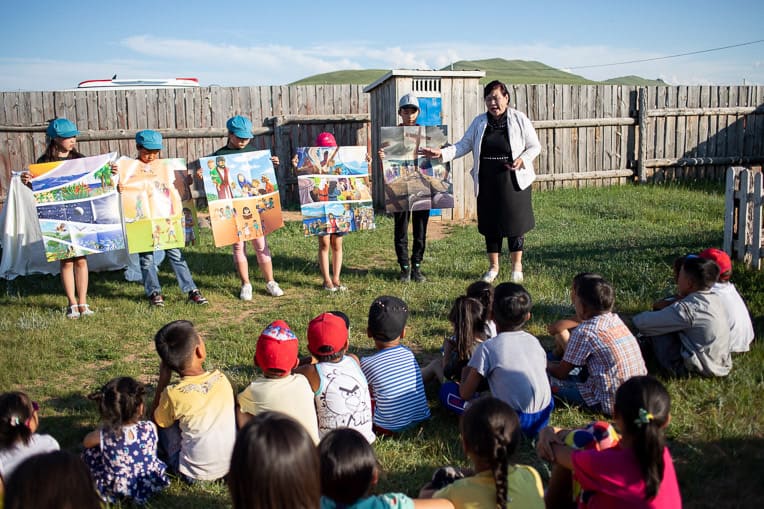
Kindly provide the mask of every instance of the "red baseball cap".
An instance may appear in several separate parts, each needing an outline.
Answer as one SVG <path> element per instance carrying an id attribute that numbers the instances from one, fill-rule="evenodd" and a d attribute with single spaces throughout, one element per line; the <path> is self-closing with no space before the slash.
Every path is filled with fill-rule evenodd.
<path id="1" fill-rule="evenodd" d="M 309 324 L 307 332 L 308 342 L 308 348 L 311 353 L 316 356 L 320 356 L 333 355 L 342 350 L 347 346 L 348 340 L 348 329 L 343 318 L 331 313 L 322 313 L 313 319 Z"/>
<path id="2" fill-rule="evenodd" d="M 268 325 L 263 331 L 257 341 L 255 357 L 258 366 L 263 370 L 271 369 L 289 372 L 296 367 L 299 361 L 298 356 L 299 344 L 297 336 L 292 332 L 287 323 L 281 320 L 277 320 Z"/>
<path id="3" fill-rule="evenodd" d="M 719 268 L 720 274 L 719 279 L 723 281 L 729 280 L 732 273 L 732 263 L 730 258 L 725 251 L 714 248 L 709 248 L 699 253 L 699 256 L 704 259 L 710 260 L 715 262 Z"/>
<path id="4" fill-rule="evenodd" d="M 316 139 L 316 146 L 321 147 L 337 147 L 337 143 L 333 134 L 326 132 L 321 132 Z"/>

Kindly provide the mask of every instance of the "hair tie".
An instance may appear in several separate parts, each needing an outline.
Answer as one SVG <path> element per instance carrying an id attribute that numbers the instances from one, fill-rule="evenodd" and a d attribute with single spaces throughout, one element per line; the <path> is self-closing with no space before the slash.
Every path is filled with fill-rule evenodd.
<path id="1" fill-rule="evenodd" d="M 13 416 L 9 418 L 9 422 L 11 427 L 15 427 L 20 425 L 20 420 L 18 416 Z"/>
<path id="2" fill-rule="evenodd" d="M 643 408 L 639 408 L 638 418 L 633 421 L 640 429 L 644 425 L 649 424 L 654 418 L 653 414 L 649 412 Z"/>

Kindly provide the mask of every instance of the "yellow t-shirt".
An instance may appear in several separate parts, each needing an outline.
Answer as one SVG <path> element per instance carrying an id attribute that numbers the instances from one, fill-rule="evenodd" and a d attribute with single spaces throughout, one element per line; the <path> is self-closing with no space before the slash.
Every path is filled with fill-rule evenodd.
<path id="1" fill-rule="evenodd" d="M 157 408 L 154 413 L 154 418 L 159 427 L 168 428 L 178 421 L 181 433 L 181 447 L 179 463 L 179 471 L 192 479 L 211 480 L 221 478 L 228 473 L 231 455 L 236 435 L 234 395 L 232 387 L 225 375 L 216 369 L 201 375 L 182 377 L 177 384 L 168 386 L 162 394 Z"/>
<path id="2" fill-rule="evenodd" d="M 471 509 L 492 508 L 496 507 L 496 491 L 493 476 L 490 471 L 484 471 L 473 476 L 458 480 L 433 494 L 433 498 L 444 498 L 450 500 L 454 505 L 456 509 Z M 532 467 L 524 465 L 514 465 L 509 468 L 508 479 L 508 501 L 507 508 L 538 509 L 544 509 L 543 490 L 541 479 L 537 471 Z"/>

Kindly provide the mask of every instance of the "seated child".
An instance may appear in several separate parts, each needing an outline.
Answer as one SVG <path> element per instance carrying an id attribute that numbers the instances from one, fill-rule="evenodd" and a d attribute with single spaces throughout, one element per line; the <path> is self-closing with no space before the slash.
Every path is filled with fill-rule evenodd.
<path id="1" fill-rule="evenodd" d="M 408 315 L 408 307 L 400 298 L 389 296 L 381 296 L 374 300 L 369 309 L 367 335 L 374 340 L 377 353 L 361 359 L 361 367 L 368 381 L 374 403 L 373 422 L 376 430 L 383 434 L 397 433 L 431 417 L 427 401 L 420 369 L 411 350 L 401 344 L 401 340 L 405 335 L 405 327 Z"/>
<path id="2" fill-rule="evenodd" d="M 49 452 L 39 453 L 29 457 L 19 464 L 12 475 L 6 479 L 4 502 L 4 509 L 51 509 L 55 508 L 80 509 L 102 509 L 102 505 L 87 467 L 80 456 L 64 451 L 55 450 Z"/>
<path id="3" fill-rule="evenodd" d="M 502 283 L 495 288 L 493 307 L 493 315 L 499 334 L 479 345 L 468 364 L 470 371 L 466 379 L 460 386 L 460 398 L 470 400 L 483 379 L 487 379 L 492 395 L 508 404 L 518 413 L 522 431 L 529 436 L 534 436 L 545 426 L 554 407 L 550 386 L 546 373 L 546 354 L 536 337 L 521 329 L 531 317 L 532 299 L 522 286 L 512 283 Z"/>
<path id="4" fill-rule="evenodd" d="M 354 430 L 346 428 L 340 428 L 332 431 L 323 437 L 319 445 L 321 484 L 321 509 L 371 509 L 452 508 L 452 504 L 443 499 L 423 500 L 413 500 L 404 494 L 398 493 L 391 493 L 380 495 L 371 495 L 371 491 L 378 482 L 379 474 L 378 462 L 373 449 L 361 434 Z"/>
<path id="5" fill-rule="evenodd" d="M 572 498 L 572 480 L 579 484 L 578 507 L 616 507 L 681 508 L 681 498 L 672 459 L 665 442 L 664 431 L 670 421 L 670 397 L 664 386 L 652 376 L 639 376 L 627 380 L 617 390 L 613 414 L 616 427 L 622 436 L 615 445 L 612 439 L 606 439 L 608 447 L 592 447 L 577 450 L 568 443 L 569 430 L 547 427 L 539 435 L 537 450 L 540 458 L 554 463 L 545 498 L 548 507 L 568 507 Z"/>
<path id="6" fill-rule="evenodd" d="M 157 458 L 157 430 L 154 422 L 141 420 L 144 412 L 143 398 L 145 393 L 145 386 L 131 377 L 120 377 L 110 381 L 98 391 L 87 397 L 97 402 L 102 422 L 100 428 L 87 434 L 83 441 L 84 450 L 83 457 L 95 481 L 97 490 L 105 501 L 113 503 L 127 499 L 143 504 L 154 494 L 168 486 L 170 482 L 165 473 L 166 465 Z"/>
<path id="7" fill-rule="evenodd" d="M 474 467 L 475 474 L 455 481 L 436 491 L 430 483 L 420 491 L 420 497 L 444 498 L 452 502 L 456 509 L 508 507 L 530 509 L 544 509 L 543 490 L 540 476 L 533 467 L 513 463 L 511 460 L 520 440 L 520 423 L 517 415 L 509 405 L 495 398 L 488 396 L 476 400 L 465 411 L 460 423 L 460 429 L 463 449 Z"/>
<path id="8" fill-rule="evenodd" d="M 730 328 L 730 352 L 749 352 L 750 344 L 754 338 L 754 330 L 750 315 L 745 303 L 733 284 L 730 280 L 732 273 L 732 263 L 726 252 L 713 248 L 709 248 L 700 253 L 699 257 L 714 261 L 719 268 L 720 273 L 717 282 L 712 286 L 711 291 L 719 296 L 726 310 Z"/>
<path id="9" fill-rule="evenodd" d="M 684 258 L 677 281 L 677 287 L 680 298 L 673 304 L 660 310 L 644 312 L 633 317 L 633 323 L 643 336 L 649 336 L 655 358 L 662 369 L 672 376 L 683 376 L 690 372 L 696 372 L 705 376 L 727 376 L 732 366 L 730 351 L 729 328 L 727 316 L 721 298 L 710 290 L 718 278 L 719 268 L 714 262 L 691 255 Z"/>
<path id="10" fill-rule="evenodd" d="M 318 453 L 314 443 L 303 426 L 292 418 L 279 412 L 266 411 L 255 415 L 238 433 L 230 461 L 231 465 L 227 483 L 234 509 L 273 508 L 318 509 L 321 492 Z"/>
<path id="11" fill-rule="evenodd" d="M 159 434 L 160 444 L 167 456 L 167 463 L 170 468 L 191 480 L 217 480 L 227 475 L 236 433 L 236 423 L 234 394 L 230 383 L 224 374 L 217 370 L 210 372 L 204 370 L 203 365 L 206 355 L 205 343 L 190 321 L 178 320 L 164 325 L 155 336 L 155 346 L 161 361 L 156 391 L 151 411 L 155 423 L 160 427 Z M 181 376 L 178 383 L 169 385 L 173 371 Z"/>
<path id="12" fill-rule="evenodd" d="M 486 338 L 496 337 L 497 333 L 495 322 L 491 316 L 493 300 L 495 290 L 493 284 L 483 281 L 476 281 L 468 286 L 466 290 L 466 296 L 476 299 L 483 305 L 483 313 L 482 318 L 485 323 Z"/>
<path id="13" fill-rule="evenodd" d="M 8 392 L 0 395 L 0 493 L 2 493 L 3 483 L 7 481 L 17 466 L 30 456 L 47 452 L 59 450 L 59 443 L 50 435 L 36 433 L 39 426 L 38 404 L 30 399 L 28 395 L 22 392 Z"/>
<path id="14" fill-rule="evenodd" d="M 557 358 L 562 358 L 570 337 L 571 330 L 576 328 L 581 322 L 575 315 L 555 321 L 547 326 L 547 331 L 553 336 L 555 344 L 553 351 L 553 356 Z M 590 277 L 601 278 L 601 276 L 590 273 L 580 273 L 574 277 L 572 284 L 570 298 L 573 303 L 578 284 L 585 279 Z"/>
<path id="15" fill-rule="evenodd" d="M 306 377 L 290 373 L 298 365 L 298 340 L 286 322 L 277 320 L 266 327 L 258 338 L 254 361 L 264 374 L 255 380 L 238 395 L 237 422 L 240 429 L 254 416 L 265 411 L 278 411 L 290 416 L 302 424 L 315 443 L 319 442 L 317 419 L 312 390 Z"/>
<path id="16" fill-rule="evenodd" d="M 300 366 L 294 371 L 306 377 L 313 391 L 320 438 L 333 429 L 345 427 L 356 429 L 371 443 L 376 439 L 372 429 L 372 411 L 368 383 L 362 371 L 357 356 L 347 353 L 348 343 L 348 328 L 344 319 L 332 313 L 323 313 L 310 321 L 307 332 L 309 352 L 317 359 L 317 363 Z"/>
<path id="17" fill-rule="evenodd" d="M 576 319 L 581 323 L 571 333 L 561 361 L 549 361 L 547 367 L 554 395 L 567 402 L 611 415 L 616 390 L 625 381 L 633 376 L 646 375 L 647 371 L 638 342 L 616 313 L 612 312 L 615 296 L 613 287 L 600 276 L 590 275 L 586 277 L 579 277 L 571 295 L 576 313 Z M 584 380 L 568 376 L 575 367 L 584 367 L 589 376 Z"/>

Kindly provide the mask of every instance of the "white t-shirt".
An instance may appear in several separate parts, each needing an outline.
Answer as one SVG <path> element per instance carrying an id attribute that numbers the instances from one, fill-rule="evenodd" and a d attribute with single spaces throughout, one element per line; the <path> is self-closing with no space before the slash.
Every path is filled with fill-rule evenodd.
<path id="1" fill-rule="evenodd" d="M 6 482 L 18 465 L 28 458 L 35 455 L 60 450 L 58 442 L 52 436 L 48 435 L 33 434 L 28 444 L 19 442 L 9 449 L 0 450 L 0 476 Z"/>
<path id="2" fill-rule="evenodd" d="M 301 375 L 288 375 L 281 378 L 272 378 L 260 377 L 254 381 L 238 395 L 238 401 L 242 412 L 254 415 L 267 411 L 277 411 L 290 416 L 302 424 L 315 443 L 319 443 L 318 424 L 313 392 L 306 377 Z"/>
<path id="3" fill-rule="evenodd" d="M 719 296 L 727 313 L 730 329 L 730 352 L 745 352 L 749 351 L 749 346 L 754 338 L 754 331 L 749 312 L 744 302 L 734 286 L 731 282 L 718 282 L 713 285 L 711 291 Z"/>

